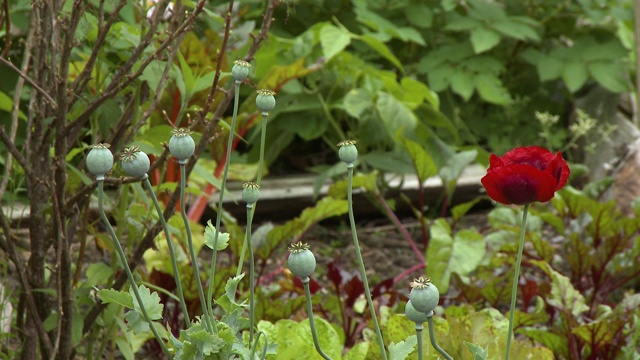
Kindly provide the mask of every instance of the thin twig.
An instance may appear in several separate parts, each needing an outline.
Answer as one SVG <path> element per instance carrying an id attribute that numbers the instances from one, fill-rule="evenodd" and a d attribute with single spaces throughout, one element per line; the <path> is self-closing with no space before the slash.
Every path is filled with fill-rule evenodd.
<path id="1" fill-rule="evenodd" d="M 47 101 L 52 107 L 52 108 L 57 109 L 57 105 L 53 98 L 41 87 L 32 79 L 8 60 L 3 57 L 0 57 L 0 62 L 4 64 L 13 70 L 21 77 L 24 79 L 34 88 L 40 93 L 42 94 Z"/>

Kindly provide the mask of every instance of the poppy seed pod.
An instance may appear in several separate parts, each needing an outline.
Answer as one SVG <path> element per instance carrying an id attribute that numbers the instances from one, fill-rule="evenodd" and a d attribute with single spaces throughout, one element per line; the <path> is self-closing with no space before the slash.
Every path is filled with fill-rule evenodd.
<path id="1" fill-rule="evenodd" d="M 172 136 L 169 142 L 169 149 L 171 154 L 182 164 L 187 162 L 188 158 L 192 156 L 195 150 L 195 142 L 191 136 L 189 130 L 184 128 L 172 129 Z"/>
<path id="2" fill-rule="evenodd" d="M 104 180 L 104 175 L 111 170 L 112 166 L 113 168 L 114 159 L 113 155 L 109 149 L 110 145 L 105 143 L 103 145 L 102 143 L 91 146 L 91 149 L 87 156 L 86 161 L 86 165 L 89 172 L 96 176 L 96 180 Z"/>
<path id="3" fill-rule="evenodd" d="M 241 82 L 245 80 L 248 76 L 249 72 L 249 69 L 251 65 L 247 62 L 242 60 L 236 60 L 235 62 L 234 60 L 234 65 L 232 68 L 232 75 L 235 81 L 237 82 Z"/>
<path id="4" fill-rule="evenodd" d="M 150 167 L 150 162 L 149 158 L 146 153 L 140 151 L 138 147 L 134 145 L 124 150 L 120 158 L 122 164 L 122 168 L 125 174 L 132 177 L 142 177 L 144 178 Z"/>
<path id="5" fill-rule="evenodd" d="M 340 160 L 348 164 L 352 164 L 357 159 L 358 155 L 358 151 L 355 145 L 357 141 L 353 140 L 345 140 L 338 143 L 339 149 L 339 153 L 338 153 Z"/>

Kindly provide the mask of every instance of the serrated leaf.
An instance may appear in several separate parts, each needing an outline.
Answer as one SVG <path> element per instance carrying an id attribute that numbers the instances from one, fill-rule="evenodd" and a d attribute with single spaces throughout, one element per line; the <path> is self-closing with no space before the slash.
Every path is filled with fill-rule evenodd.
<path id="1" fill-rule="evenodd" d="M 125 315 L 129 329 L 129 330 L 133 330 L 134 334 L 148 333 L 150 330 L 149 323 L 144 319 L 143 315 L 134 310 L 129 310 Z"/>
<path id="2" fill-rule="evenodd" d="M 322 47 L 323 53 L 327 61 L 343 50 L 349 45 L 351 41 L 351 37 L 339 28 L 331 24 L 327 24 L 321 28 L 320 33 L 320 42 Z"/>
<path id="3" fill-rule="evenodd" d="M 402 360 L 406 359 L 409 354 L 413 351 L 417 343 L 417 337 L 414 335 L 408 337 L 405 341 L 402 341 L 398 343 L 391 343 L 388 348 L 389 350 L 389 360 Z"/>
<path id="4" fill-rule="evenodd" d="M 445 219 L 437 219 L 430 228 L 431 240 L 427 253 L 427 267 L 426 272 L 433 282 L 438 288 L 441 294 L 447 293 L 449 288 L 450 280 L 453 271 L 461 275 L 467 275 L 476 269 L 484 256 L 486 249 L 483 236 L 475 230 L 467 229 L 460 231 L 454 235 L 451 234 L 451 228 Z"/>
<path id="5" fill-rule="evenodd" d="M 473 360 L 486 360 L 488 355 L 488 345 L 484 348 L 483 348 L 479 345 L 467 342 L 463 342 L 467 347 L 467 349 L 474 355 Z"/>
<path id="6" fill-rule="evenodd" d="M 501 37 L 496 31 L 482 27 L 471 30 L 471 35 L 470 39 L 473 46 L 474 52 L 477 54 L 487 51 L 491 49 L 500 43 Z"/>
<path id="7" fill-rule="evenodd" d="M 131 309 L 134 307 L 132 297 L 128 292 L 124 291 L 120 291 L 112 289 L 104 289 L 99 291 L 98 290 L 98 295 L 104 303 L 114 303 L 125 307 Z"/>
<path id="8" fill-rule="evenodd" d="M 156 292 L 151 293 L 149 288 L 148 288 L 143 285 L 138 285 L 138 292 L 140 296 L 142 304 L 144 307 L 151 321 L 152 320 L 157 320 L 162 318 L 163 307 L 164 305 L 160 303 L 160 298 Z M 137 300 L 135 296 L 134 291 L 132 287 L 129 288 L 129 293 L 134 301 L 133 302 L 134 310 L 141 314 L 142 312 L 140 305 Z"/>
<path id="9" fill-rule="evenodd" d="M 205 245 L 211 249 L 213 249 L 217 246 L 217 251 L 221 251 L 228 247 L 228 243 L 230 236 L 228 233 L 221 233 L 217 231 L 215 227 L 209 219 L 206 225 L 204 233 L 205 241 Z M 216 235 L 217 237 L 217 244 L 216 241 Z"/>

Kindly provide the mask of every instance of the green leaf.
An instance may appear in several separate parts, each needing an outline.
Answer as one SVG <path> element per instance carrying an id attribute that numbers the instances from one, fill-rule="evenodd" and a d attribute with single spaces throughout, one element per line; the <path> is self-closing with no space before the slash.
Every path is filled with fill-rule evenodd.
<path id="1" fill-rule="evenodd" d="M 466 101 L 470 99 L 473 94 L 475 87 L 474 80 L 474 76 L 468 72 L 464 69 L 460 69 L 452 74 L 451 81 L 451 87 L 453 91 L 459 95 Z"/>
<path id="2" fill-rule="evenodd" d="M 369 109 L 373 108 L 374 105 L 370 95 L 366 90 L 362 89 L 352 89 L 344 96 L 343 105 L 346 112 L 351 116 L 355 118 L 359 119 L 363 113 Z"/>
<path id="3" fill-rule="evenodd" d="M 417 343 L 417 339 L 416 334 L 408 337 L 405 341 L 402 341 L 398 343 L 391 343 L 388 348 L 389 350 L 389 360 L 402 360 L 406 359 L 409 354 L 412 353 Z"/>
<path id="4" fill-rule="evenodd" d="M 443 219 L 437 219 L 430 228 L 431 240 L 427 253 L 427 267 L 426 272 L 433 282 L 439 289 L 441 294 L 447 293 L 449 288 L 450 280 L 453 271 L 461 275 L 468 275 L 477 268 L 485 254 L 486 249 L 483 236 L 474 229 L 466 229 L 458 232 L 452 237 L 450 225 Z"/>
<path id="5" fill-rule="evenodd" d="M 8 95 L 1 91 L 0 92 L 0 110 L 3 111 L 7 112 L 11 112 L 13 105 L 13 101 Z M 18 110 L 18 118 L 21 119 L 25 120 L 27 119 L 26 115 L 22 111 Z"/>
<path id="6" fill-rule="evenodd" d="M 630 90 L 630 86 L 625 77 L 625 71 L 623 67 L 617 64 L 609 62 L 595 62 L 589 64 L 588 67 L 589 74 L 599 83 L 604 87 L 612 92 L 619 93 L 625 92 Z"/>
<path id="7" fill-rule="evenodd" d="M 516 39 L 524 41 L 531 40 L 535 41 L 539 41 L 540 37 L 536 31 L 529 25 L 519 21 L 515 21 L 513 17 L 511 18 L 498 20 L 490 22 L 489 26 L 494 29 L 506 36 Z"/>
<path id="8" fill-rule="evenodd" d="M 376 102 L 376 108 L 389 133 L 394 134 L 399 128 L 414 129 L 417 123 L 417 119 L 414 113 L 408 109 L 405 105 L 390 94 L 385 92 L 378 92 L 378 99 Z"/>
<path id="9" fill-rule="evenodd" d="M 421 145 L 407 138 L 402 135 L 402 129 L 399 129 L 396 133 L 396 138 L 408 152 L 411 158 L 419 180 L 422 183 L 426 182 L 428 178 L 437 175 L 438 171 L 437 167 L 432 158 L 427 153 Z"/>
<path id="10" fill-rule="evenodd" d="M 204 232 L 205 241 L 205 245 L 211 249 L 219 251 L 223 250 L 227 248 L 230 235 L 227 233 L 219 233 L 213 225 L 211 221 L 212 220 L 208 220 L 207 225 Z M 217 245 L 217 249 L 214 249 L 214 244 Z M 217 244 L 215 243 L 216 239 L 215 238 L 217 234 Z"/>
<path id="11" fill-rule="evenodd" d="M 445 30 L 456 31 L 463 31 L 476 29 L 481 27 L 482 23 L 474 18 L 466 17 L 461 17 L 447 22 L 444 28 Z"/>
<path id="12" fill-rule="evenodd" d="M 98 290 L 98 295 L 103 303 L 114 303 L 125 307 L 131 309 L 134 307 L 132 297 L 130 294 L 124 291 L 120 291 L 112 289 L 104 289 L 99 291 Z"/>
<path id="13" fill-rule="evenodd" d="M 570 62 L 566 64 L 566 65 L 562 73 L 562 78 L 568 89 L 573 93 L 577 91 L 585 84 L 588 79 L 589 75 L 587 69 L 582 62 Z"/>
<path id="14" fill-rule="evenodd" d="M 403 65 L 400 61 L 383 42 L 368 34 L 357 37 L 357 39 L 362 41 L 370 47 L 377 52 L 383 57 L 389 61 L 395 66 L 404 74 L 405 72 Z"/>
<path id="15" fill-rule="evenodd" d="M 149 323 L 144 319 L 143 315 L 133 310 L 129 310 L 125 315 L 126 320 L 130 330 L 132 330 L 134 334 L 148 333 L 150 330 Z"/>
<path id="16" fill-rule="evenodd" d="M 474 52 L 477 54 L 487 51 L 491 49 L 500 43 L 501 37 L 498 33 L 493 30 L 484 27 L 480 27 L 472 30 L 470 39 L 473 46 Z"/>
<path id="17" fill-rule="evenodd" d="M 404 9 L 405 16 L 407 19 L 413 26 L 421 28 L 429 28 L 432 26 L 433 18 L 433 12 L 428 5 L 420 3 L 414 2 L 410 2 Z"/>
<path id="18" fill-rule="evenodd" d="M 547 262 L 532 260 L 532 263 L 536 265 L 548 275 L 551 279 L 551 291 L 547 299 L 548 304 L 557 308 L 563 313 L 572 314 L 575 318 L 582 313 L 589 310 L 589 306 L 586 304 L 584 296 L 580 292 L 576 290 L 568 277 L 561 274 L 552 268 Z"/>
<path id="19" fill-rule="evenodd" d="M 369 350 L 370 344 L 370 342 L 359 342 L 349 350 L 347 354 L 343 357 L 343 360 L 361 360 L 366 359 L 367 354 Z"/>
<path id="20" fill-rule="evenodd" d="M 456 222 L 460 221 L 465 214 L 474 206 L 479 202 L 484 200 L 487 198 L 481 197 L 476 197 L 476 198 L 470 201 L 456 205 L 451 210 L 451 214 L 454 221 L 455 222 Z"/>
<path id="21" fill-rule="evenodd" d="M 332 58 L 337 54 L 343 50 L 350 44 L 351 40 L 351 36 L 339 28 L 331 24 L 327 24 L 321 28 L 320 33 L 320 41 L 322 48 L 324 56 L 328 62 Z"/>
<path id="22" fill-rule="evenodd" d="M 556 79 L 562 76 L 565 65 L 565 62 L 552 56 L 541 55 L 540 59 L 536 63 L 539 76 L 541 81 L 547 81 L 551 80 Z"/>
<path id="23" fill-rule="evenodd" d="M 487 345 L 484 349 L 479 345 L 463 341 L 465 345 L 466 345 L 468 349 L 473 355 L 473 360 L 486 360 L 488 356 L 488 347 Z"/>
<path id="24" fill-rule="evenodd" d="M 478 74 L 475 78 L 475 82 L 476 88 L 483 99 L 491 103 L 499 105 L 508 105 L 513 101 L 507 88 L 505 88 L 502 82 L 498 77 L 488 74 Z"/>
<path id="25" fill-rule="evenodd" d="M 151 293 L 149 288 L 148 288 L 143 285 L 139 285 L 138 290 L 142 303 L 151 321 L 152 320 L 157 320 L 162 318 L 163 306 L 160 302 L 160 298 L 157 293 L 158 292 Z M 142 313 L 140 305 L 135 297 L 134 292 L 132 286 L 129 290 L 129 294 L 130 294 L 133 301 L 134 309 L 137 312 Z"/>

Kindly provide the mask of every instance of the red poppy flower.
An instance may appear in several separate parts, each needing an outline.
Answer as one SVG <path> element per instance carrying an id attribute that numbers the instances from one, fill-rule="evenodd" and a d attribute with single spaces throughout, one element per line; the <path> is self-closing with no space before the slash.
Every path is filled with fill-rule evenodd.
<path id="1" fill-rule="evenodd" d="M 490 198 L 500 203 L 522 205 L 534 202 L 546 202 L 553 198 L 554 194 L 566 184 L 570 171 L 560 152 L 554 154 L 548 150 L 540 147 L 532 146 L 515 148 L 500 157 L 493 154 L 490 157 L 490 165 L 485 176 L 481 180 Z"/>

